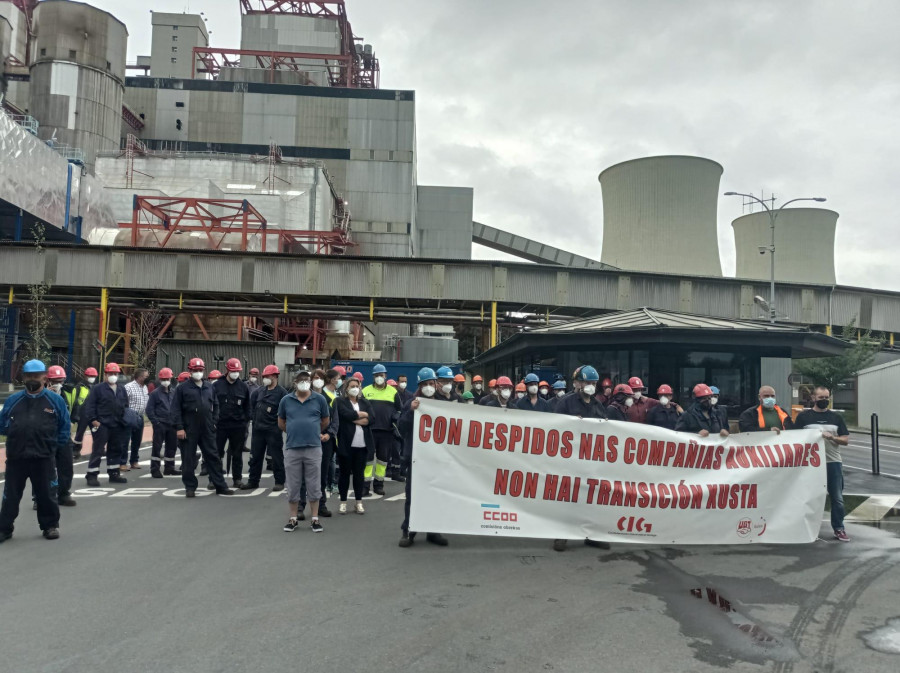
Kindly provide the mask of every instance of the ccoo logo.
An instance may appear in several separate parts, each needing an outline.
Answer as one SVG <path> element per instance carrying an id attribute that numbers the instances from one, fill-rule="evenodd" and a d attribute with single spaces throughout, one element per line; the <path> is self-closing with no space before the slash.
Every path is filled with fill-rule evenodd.
<path id="1" fill-rule="evenodd" d="M 648 522 L 642 517 L 636 519 L 634 516 L 627 517 L 623 516 L 618 521 L 617 526 L 619 531 L 628 532 L 651 532 L 652 528 L 652 524 Z"/>

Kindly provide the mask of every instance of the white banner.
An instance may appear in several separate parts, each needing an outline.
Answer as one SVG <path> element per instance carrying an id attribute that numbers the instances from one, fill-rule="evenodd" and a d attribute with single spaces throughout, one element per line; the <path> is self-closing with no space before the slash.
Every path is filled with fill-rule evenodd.
<path id="1" fill-rule="evenodd" d="M 584 539 L 654 544 L 808 543 L 816 540 L 823 515 L 826 481 L 824 441 L 819 430 L 797 430 L 780 433 L 743 433 L 726 438 L 678 433 L 647 425 L 469 405 L 422 401 L 415 416 L 410 530 L 460 534 L 542 538 Z"/>

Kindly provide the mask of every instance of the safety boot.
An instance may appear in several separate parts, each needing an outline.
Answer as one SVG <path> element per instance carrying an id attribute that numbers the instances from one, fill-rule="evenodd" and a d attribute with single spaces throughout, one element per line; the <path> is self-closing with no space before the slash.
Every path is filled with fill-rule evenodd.
<path id="1" fill-rule="evenodd" d="M 86 482 L 88 487 L 95 487 L 95 488 L 100 486 L 97 473 L 88 473 L 86 476 Z"/>
<path id="2" fill-rule="evenodd" d="M 383 481 L 375 480 L 373 488 L 373 492 L 378 495 L 383 495 L 385 494 Z"/>
<path id="3" fill-rule="evenodd" d="M 163 475 L 161 471 L 160 473 L 159 467 L 155 465 L 151 467 L 151 477 L 154 478 L 162 479 Z"/>
<path id="4" fill-rule="evenodd" d="M 182 472 L 180 468 L 176 468 L 173 463 L 166 463 L 164 467 L 163 475 L 178 475 Z"/>
<path id="5" fill-rule="evenodd" d="M 410 547 L 414 542 L 416 532 L 408 532 L 404 531 L 398 546 L 404 548 Z"/>
<path id="6" fill-rule="evenodd" d="M 77 505 L 76 500 L 69 493 L 64 495 L 59 495 L 58 500 L 58 505 L 63 506 L 72 507 Z"/>
<path id="7" fill-rule="evenodd" d="M 119 470 L 109 471 L 109 482 L 112 483 L 123 483 L 121 484 L 127 483 L 127 478 L 122 477 Z"/>

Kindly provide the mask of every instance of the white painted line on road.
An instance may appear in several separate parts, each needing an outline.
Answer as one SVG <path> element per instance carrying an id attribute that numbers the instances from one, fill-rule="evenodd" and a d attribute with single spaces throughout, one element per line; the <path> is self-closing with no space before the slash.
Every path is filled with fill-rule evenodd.
<path id="1" fill-rule="evenodd" d="M 845 463 L 843 466 L 848 469 L 865 472 L 871 473 L 871 468 L 864 468 L 852 466 Z M 881 472 L 880 475 L 871 475 L 874 476 L 883 476 L 895 478 L 900 480 L 900 475 L 896 474 Z"/>

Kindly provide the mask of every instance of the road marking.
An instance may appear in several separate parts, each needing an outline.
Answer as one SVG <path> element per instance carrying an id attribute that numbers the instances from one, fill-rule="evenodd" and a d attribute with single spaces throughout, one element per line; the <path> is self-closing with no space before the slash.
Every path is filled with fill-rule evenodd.
<path id="1" fill-rule="evenodd" d="M 844 464 L 845 468 L 859 471 L 871 473 L 871 468 L 865 468 L 848 465 Z M 884 476 L 893 478 L 900 479 L 900 475 L 882 472 L 881 471 L 880 475 L 871 475 L 874 476 Z"/>

